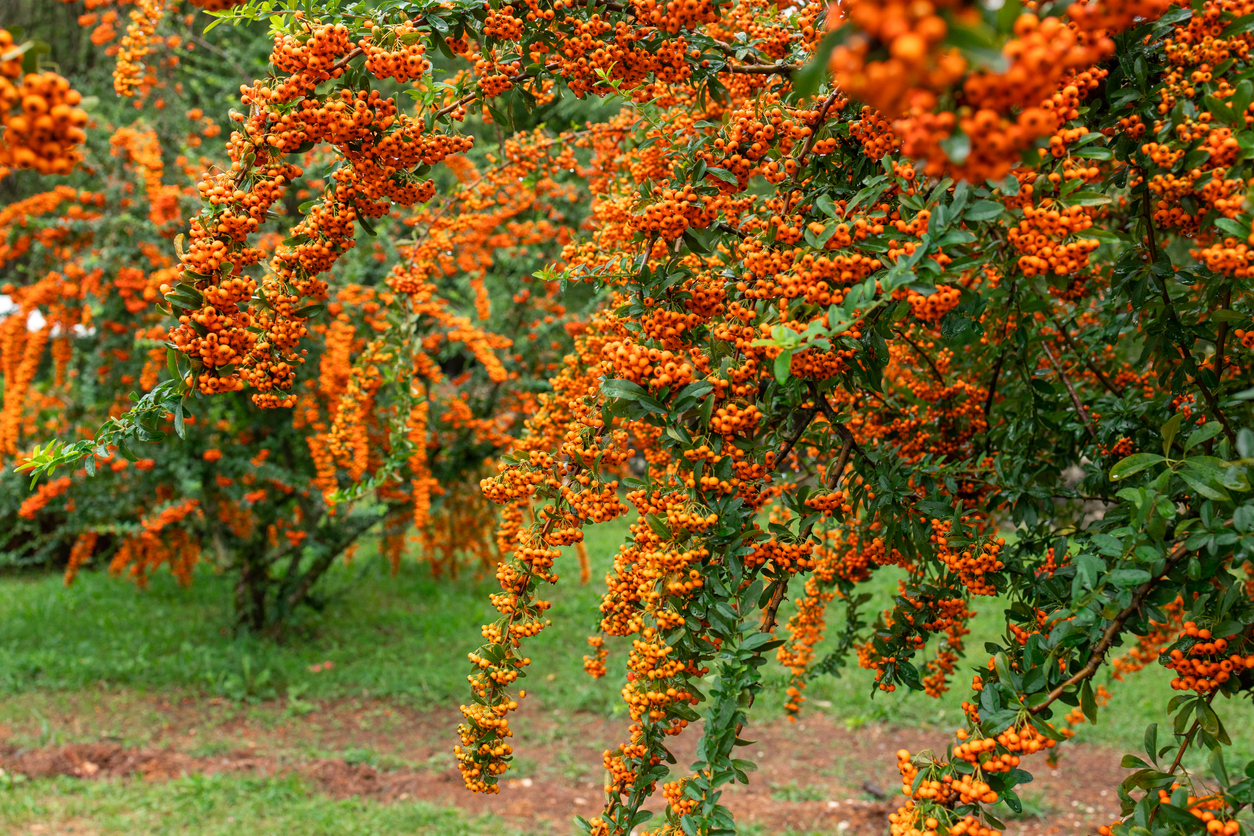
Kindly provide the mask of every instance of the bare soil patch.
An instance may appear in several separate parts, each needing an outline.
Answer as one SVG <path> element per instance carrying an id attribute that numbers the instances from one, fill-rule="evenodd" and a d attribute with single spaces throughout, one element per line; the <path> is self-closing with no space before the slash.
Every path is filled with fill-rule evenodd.
<path id="1" fill-rule="evenodd" d="M 497 796 L 473 796 L 466 792 L 449 753 L 457 715 L 444 712 L 418 712 L 381 702 L 346 701 L 321 705 L 299 718 L 277 712 L 241 712 L 211 701 L 170 704 L 155 700 L 140 713 L 156 725 L 146 744 L 129 746 L 115 740 L 91 739 L 91 730 L 65 716 L 54 720 L 80 729 L 78 742 L 39 747 L 11 728 L 0 726 L 0 769 L 35 779 L 63 775 L 88 780 L 168 780 L 182 775 L 227 772 L 269 775 L 298 773 L 319 790 L 335 797 L 361 796 L 392 804 L 415 800 L 460 807 L 474 814 L 493 813 L 524 823 L 549 823 L 555 832 L 564 832 L 573 815 L 593 816 L 601 807 L 601 752 L 618 744 L 626 722 L 588 715 L 561 717 L 524 709 L 516 726 L 517 765 Z M 759 763 L 749 785 L 730 787 L 723 799 L 752 833 L 767 834 L 790 830 L 839 834 L 881 834 L 887 831 L 887 816 L 899 803 L 900 782 L 895 768 L 895 751 L 944 746 L 943 733 L 875 726 L 851 731 L 830 715 L 816 713 L 794 724 L 774 719 L 747 730 L 745 756 Z M 1119 808 L 1114 788 L 1123 775 L 1119 753 L 1085 745 L 1067 745 L 1058 770 L 1046 766 L 1043 757 L 1029 764 L 1037 781 L 1021 788 L 1025 815 L 1008 823 L 1008 832 L 1036 835 L 1091 833 L 1114 818 Z M 691 729 L 677 743 L 675 754 L 680 765 L 691 762 L 698 729 Z"/>

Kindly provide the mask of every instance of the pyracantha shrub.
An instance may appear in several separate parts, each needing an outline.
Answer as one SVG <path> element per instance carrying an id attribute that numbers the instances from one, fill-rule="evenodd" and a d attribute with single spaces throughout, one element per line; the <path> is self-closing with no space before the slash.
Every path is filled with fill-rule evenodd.
<path id="1" fill-rule="evenodd" d="M 247 392 L 259 406 L 281 407 L 298 399 L 309 307 L 330 298 L 332 265 L 353 247 L 355 227 L 399 207 L 444 199 L 435 172 L 476 144 L 483 115 L 506 137 L 519 116 L 573 97 L 616 100 L 622 109 L 587 128 L 590 223 L 551 266 L 566 288 L 590 287 L 598 303 L 484 495 L 502 506 L 500 592 L 473 664 L 457 755 L 468 788 L 495 793 L 515 753 L 509 721 L 530 663 L 522 644 L 547 626 L 542 592 L 566 546 L 582 542 L 584 526 L 631 514 L 630 536 L 615 556 L 587 669 L 604 676 L 614 636 L 628 645 L 623 695 L 631 720 L 623 745 L 605 753 L 606 807 L 580 826 L 593 836 L 627 836 L 651 818 L 643 803 L 660 789 L 668 806 L 650 834 L 733 833 L 720 788 L 749 777 L 736 748 L 770 652 L 791 669 L 790 710 L 800 711 L 805 682 L 855 658 L 872 688 L 942 693 L 953 686 L 974 608 L 997 607 L 1005 634 L 976 658 L 964 724 L 947 746 L 897 756 L 905 801 L 889 819 L 893 834 L 994 834 L 1034 764 L 1120 692 L 1114 682 L 1137 669 L 1159 667 L 1164 725 L 1152 727 L 1110 833 L 1237 833 L 1254 797 L 1254 764 L 1225 764 L 1225 714 L 1248 709 L 1254 678 L 1254 507 L 1251 503 L 1251 186 L 1254 182 L 1254 6 L 1244 0 L 1138 0 L 767 3 L 760 0 L 423 2 L 395 1 L 275 18 L 269 75 L 243 87 L 229 170 L 207 172 L 170 301 L 177 317 L 168 339 L 199 362 L 163 396 Z M 327 148 L 335 174 L 272 254 L 255 244 L 309 148 Z M 873 616 L 858 586 L 887 565 L 903 572 L 898 594 Z M 695 762 L 677 769 L 671 741 L 702 719 Z M 846 611 L 832 654 L 816 659 L 833 603 Z M 46 451 L 29 462 L 40 473 L 83 455 L 83 446 Z M 1191 746 L 1212 749 L 1213 776 L 1204 779 L 1184 766 Z M 401 330 L 389 365 L 403 390 L 412 364 Z M 238 23 L 261 19 L 270 6 L 253 0 L 221 15 Z M 796 611 L 777 639 L 779 608 L 791 595 Z M 404 285 L 392 283 L 402 310 L 413 303 Z"/>

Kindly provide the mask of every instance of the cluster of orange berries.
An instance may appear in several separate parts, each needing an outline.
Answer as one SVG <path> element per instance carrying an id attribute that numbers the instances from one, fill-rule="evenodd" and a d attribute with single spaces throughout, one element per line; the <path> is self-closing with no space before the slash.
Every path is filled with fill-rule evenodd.
<path id="1" fill-rule="evenodd" d="M 927 765 L 929 775 L 919 779 L 919 769 L 909 751 L 902 749 L 897 752 L 897 764 L 902 780 L 902 793 L 909 800 L 889 816 L 891 836 L 938 836 L 942 829 L 942 818 L 947 822 L 948 834 L 968 834 L 972 836 L 997 836 L 998 832 L 989 828 L 972 814 L 955 821 L 951 809 L 956 804 L 995 804 L 1000 798 L 986 782 L 969 775 L 954 775 L 948 765 L 933 761 Z"/>
<path id="2" fill-rule="evenodd" d="M 1047 736 L 1030 724 L 1025 723 L 1017 728 L 1010 728 L 1000 733 L 994 738 L 969 739 L 966 730 L 958 730 L 955 737 L 964 742 L 954 748 L 954 757 L 964 760 L 988 772 L 1006 772 L 1020 765 L 1020 755 L 1031 754 L 1054 748 L 1057 741 Z M 997 749 L 1005 750 L 998 755 Z"/>
<path id="3" fill-rule="evenodd" d="M 1063 244 L 1062 239 L 1092 227 L 1093 220 L 1083 207 L 1076 205 L 1063 208 L 1053 206 L 1047 198 L 1039 207 L 1024 207 L 1022 221 L 1007 231 L 1008 239 L 1021 254 L 1017 262 L 1025 276 L 1071 275 L 1085 269 L 1090 255 L 1100 244 L 1099 240 L 1082 238 Z"/>
<path id="4" fill-rule="evenodd" d="M 1209 836 L 1233 836 L 1241 831 L 1241 823 L 1232 814 L 1224 797 L 1219 794 L 1198 797 L 1190 794 L 1185 797 L 1184 808 L 1203 823 Z M 1174 791 L 1180 788 L 1180 784 L 1174 782 L 1170 789 L 1159 789 L 1158 793 L 1160 804 L 1169 804 Z"/>
<path id="5" fill-rule="evenodd" d="M 319 278 L 354 244 L 354 221 L 384 215 L 393 203 L 408 205 L 428 201 L 434 194 L 434 182 L 415 178 L 413 170 L 469 149 L 472 138 L 424 134 L 420 122 L 398 113 L 395 101 L 374 91 L 341 90 L 313 96 L 317 84 L 342 75 L 353 50 L 347 26 L 336 24 L 309 27 L 304 39 L 285 34 L 277 37 L 270 61 L 288 76 L 242 88 L 243 99 L 253 110 L 227 146 L 235 163 L 231 175 L 209 175 L 200 185 L 201 196 L 212 208 L 192 223 L 191 246 L 182 259 L 205 302 L 200 311 L 185 314 L 170 341 L 205 365 L 193 376 L 201 392 L 231 391 L 252 385 L 256 404 L 269 407 L 295 405 L 296 396 L 288 394 L 304 356 L 297 348 L 308 332 L 306 299 L 316 303 L 327 300 L 327 283 Z M 271 275 L 259 287 L 239 270 L 260 260 L 261 252 L 245 243 L 301 169 L 282 161 L 282 156 L 319 141 L 333 144 L 345 164 L 335 171 L 333 184 L 278 247 L 270 264 Z M 377 77 L 407 79 L 427 69 L 413 25 L 405 21 L 389 31 L 377 26 L 356 50 L 367 55 L 366 69 Z M 247 311 L 238 310 L 240 300 L 252 303 Z M 281 106 L 304 96 L 295 108 Z"/>
<path id="6" fill-rule="evenodd" d="M 769 182 L 777 183 L 797 172 L 798 163 L 789 156 L 797 142 L 803 142 L 814 133 L 810 123 L 818 117 L 817 110 L 789 110 L 774 104 L 775 96 L 768 95 L 754 107 L 738 109 L 728 114 L 728 126 L 712 143 L 713 150 L 700 150 L 694 158 L 706 161 L 707 167 L 724 170 L 736 176 L 733 184 L 707 173 L 705 182 L 718 186 L 721 191 L 729 193 L 741 190 L 753 176 L 760 174 Z M 829 110 L 829 114 L 838 113 L 844 106 L 844 100 L 838 100 Z M 768 157 L 768 153 L 777 149 L 783 159 L 783 163 Z M 817 144 L 813 153 L 822 153 Z"/>
<path id="7" fill-rule="evenodd" d="M 142 519 L 137 534 L 124 537 L 110 563 L 109 572 L 116 574 L 126 570 L 141 587 L 146 585 L 148 579 L 157 568 L 165 564 L 182 585 L 190 584 L 192 571 L 200 556 L 200 542 L 185 528 L 175 526 L 185 518 L 199 511 L 199 500 L 189 498 L 163 508 L 155 515 Z"/>
<path id="8" fill-rule="evenodd" d="M 1223 638 L 1213 638 L 1210 630 L 1197 627 L 1195 622 L 1185 621 L 1179 637 L 1197 639 L 1186 651 L 1178 648 L 1171 651 L 1165 665 L 1178 675 L 1170 682 L 1173 690 L 1192 690 L 1201 693 L 1208 693 L 1220 687 L 1232 677 L 1254 668 L 1254 652 L 1243 654 L 1229 651 L 1231 645 L 1239 642 L 1240 636 L 1234 635 Z"/>
<path id="9" fill-rule="evenodd" d="M 503 740 L 512 734 L 506 716 L 518 707 L 517 700 L 510 697 L 507 688 L 517 677 L 517 670 L 531 662 L 516 653 L 523 639 L 536 635 L 550 623 L 541 616 L 551 604 L 535 597 L 535 582 L 555 583 L 558 577 L 551 570 L 562 550 L 550 541 L 554 532 L 565 531 L 555 539 L 565 542 L 581 541 L 580 517 L 551 503 L 540 510 L 533 525 L 523 528 L 515 515 L 506 514 L 498 533 L 514 532 L 508 559 L 498 564 L 496 576 L 503 592 L 490 597 L 503 618 L 482 628 L 488 646 L 473 659 L 476 669 L 469 679 L 479 701 L 461 708 L 465 722 L 458 727 L 462 743 L 457 749 L 458 766 L 469 790 L 480 792 L 499 792 L 495 779 L 507 770 L 510 751 Z M 563 483 L 570 481 L 579 486 L 582 466 L 574 461 L 561 465 L 549 454 L 532 448 L 527 464 L 503 466 L 500 475 L 482 482 L 489 500 L 511 506 L 540 489 L 559 502 L 564 502 Z M 593 674 L 603 666 L 603 648 L 590 640 L 593 647 L 602 650 L 595 658 L 585 661 Z M 592 432 L 578 444 L 582 448 L 595 446 L 602 435 Z M 605 494 L 590 484 L 575 494 L 583 495 L 585 504 L 590 496 Z M 532 426 L 543 426 L 543 415 L 534 417 Z M 626 440 L 612 433 L 611 441 L 620 443 Z"/>
<path id="10" fill-rule="evenodd" d="M 960 549 L 950 546 L 948 538 L 951 526 L 950 521 L 932 520 L 933 534 L 931 538 L 937 549 L 937 557 L 956 575 L 961 583 L 974 595 L 997 595 L 997 590 L 991 582 L 991 577 L 1001 570 L 1005 564 L 998 557 L 1005 544 L 1004 538 L 986 541 L 977 547 L 973 545 Z"/>
<path id="11" fill-rule="evenodd" d="M 936 288 L 935 292 L 928 295 L 903 289 L 902 293 L 910 306 L 913 316 L 920 321 L 928 323 L 939 323 L 944 316 L 957 307 L 961 300 L 961 288 L 949 285 L 944 285 Z"/>
<path id="12" fill-rule="evenodd" d="M 703 229 L 708 227 L 715 221 L 724 202 L 722 198 L 698 193 L 689 184 L 678 189 L 664 188 L 656 200 L 649 202 L 641 216 L 632 219 L 633 228 L 647 235 L 656 236 L 665 241 L 670 241 L 680 237 L 688 228 Z"/>
<path id="13" fill-rule="evenodd" d="M 1222 795 L 1196 796 L 1187 793 L 1184 799 L 1183 808 L 1203 823 L 1205 831 L 1210 836 L 1235 836 L 1242 831 L 1241 822 L 1233 816 L 1235 811 L 1230 810 L 1228 804 Z M 1182 787 L 1178 782 L 1172 784 L 1170 789 L 1158 789 L 1158 800 L 1160 804 L 1171 804 L 1173 794 Z M 1113 836 L 1115 826 L 1122 822 L 1097 827 L 1099 836 Z"/>
<path id="14" fill-rule="evenodd" d="M 673 387 L 677 390 L 691 381 L 695 372 L 693 366 L 680 355 L 668 349 L 647 348 L 636 343 L 613 341 L 605 344 L 601 354 L 611 366 L 615 376 L 655 389 Z"/>
<path id="15" fill-rule="evenodd" d="M 82 96 L 71 88 L 68 80 L 52 72 L 22 73 L 21 58 L 13 58 L 0 63 L 0 178 L 11 169 L 33 169 L 42 174 L 67 174 L 81 157 L 79 148 L 86 139 L 87 114 L 79 106 Z M 0 55 L 14 48 L 13 36 L 6 30 L 0 28 Z"/>
<path id="16" fill-rule="evenodd" d="M 137 0 L 136 7 L 130 13 L 131 22 L 119 45 L 113 79 L 115 92 L 121 97 L 131 97 L 140 85 L 144 70 L 144 61 L 150 50 L 150 43 L 156 40 L 155 31 L 164 14 L 166 0 Z"/>
<path id="17" fill-rule="evenodd" d="M 425 56 L 425 46 L 419 39 L 419 32 L 412 22 L 406 21 L 389 29 L 372 25 L 372 35 L 359 40 L 358 45 L 366 55 L 365 69 L 374 77 L 380 79 L 392 78 L 399 82 L 404 83 L 420 77 L 431 67 Z"/>
<path id="18" fill-rule="evenodd" d="M 38 512 L 53 499 L 66 493 L 71 486 L 71 479 L 67 475 L 40 485 L 37 491 L 23 501 L 17 513 L 20 517 L 30 520 L 34 519 Z"/>
<path id="19" fill-rule="evenodd" d="M 940 92 L 959 80 L 968 67 L 958 49 L 943 44 L 949 28 L 939 11 L 959 11 L 968 4 L 958 0 L 922 2 L 856 0 L 839 5 L 839 15 L 829 13 L 828 28 L 834 30 L 849 20 L 856 29 L 855 33 L 832 51 L 827 69 L 838 79 L 841 89 L 853 98 L 864 101 L 890 117 L 898 116 L 908 108 L 911 94 L 916 90 Z M 880 47 L 887 49 L 888 57 L 880 61 L 869 57 Z"/>
<path id="20" fill-rule="evenodd" d="M 639 721 L 646 717 L 653 722 L 660 722 L 668 717 L 668 707 L 675 704 L 696 702 L 695 696 L 685 689 L 679 677 L 687 671 L 687 664 L 673 657 L 675 648 L 668 645 L 658 636 L 653 628 L 645 628 L 641 634 L 642 638 L 633 641 L 628 664 L 629 669 L 627 685 L 622 689 L 622 696 L 633 719 Z M 677 734 L 688 724 L 680 718 L 671 718 L 668 733 Z"/>

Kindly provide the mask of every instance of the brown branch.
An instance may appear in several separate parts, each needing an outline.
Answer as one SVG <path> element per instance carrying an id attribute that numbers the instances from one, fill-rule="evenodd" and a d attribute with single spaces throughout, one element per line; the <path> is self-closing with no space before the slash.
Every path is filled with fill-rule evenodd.
<path id="1" fill-rule="evenodd" d="M 1225 344 L 1229 328 L 1229 322 L 1225 320 L 1220 322 L 1217 330 L 1215 354 L 1213 359 L 1212 370 L 1217 382 L 1221 379 L 1224 363 Z M 1231 307 L 1232 288 L 1229 284 L 1225 289 L 1220 310 L 1227 310 Z"/>
<path id="2" fill-rule="evenodd" d="M 1001 333 L 1002 350 L 999 354 L 995 364 L 988 388 L 988 392 L 983 407 L 983 416 L 987 424 L 1004 361 L 1009 349 L 1005 344 L 1005 340 L 1010 327 L 1011 315 L 1008 311 Z M 1012 301 L 1017 287 L 1018 275 L 1012 281 L 1008 296 Z M 987 427 L 985 433 L 985 450 L 987 450 L 989 440 Z"/>
<path id="3" fill-rule="evenodd" d="M 357 47 L 352 50 L 334 63 L 329 71 L 333 73 L 337 70 L 342 69 L 355 58 L 363 54 L 363 48 Z"/>
<path id="4" fill-rule="evenodd" d="M 1200 727 L 1200 719 L 1196 719 L 1180 744 L 1179 749 L 1166 775 L 1173 775 L 1180 766 L 1185 752 L 1192 743 L 1197 731 Z M 1151 827 L 1161 805 L 1156 805 L 1148 818 L 1148 823 Z M 1219 690 L 1212 690 L 1206 700 L 1208 705 L 1212 702 Z"/>
<path id="5" fill-rule="evenodd" d="M 794 159 L 798 166 L 794 179 L 798 176 L 806 158 L 812 150 L 817 138 L 820 127 L 826 122 L 829 110 L 839 96 L 839 90 L 832 90 L 820 107 L 818 114 L 812 125 L 810 125 L 811 133 Z"/>
<path id="6" fill-rule="evenodd" d="M 1227 418 L 1220 409 L 1216 396 L 1202 381 L 1190 348 L 1181 343 L 1179 347 L 1186 366 L 1192 366 L 1194 383 L 1201 392 L 1211 411 L 1221 424 L 1225 435 L 1235 448 L 1236 442 L 1236 435 Z M 1157 245 L 1153 218 L 1150 206 L 1148 187 L 1147 185 L 1143 200 L 1144 216 L 1152 265 L 1158 261 L 1160 251 Z M 1175 310 L 1165 277 L 1158 277 L 1160 293 L 1169 316 L 1180 334 L 1184 332 L 1183 326 Z"/>
<path id="7" fill-rule="evenodd" d="M 1141 607 L 1148 595 L 1161 580 L 1166 577 L 1175 566 L 1190 553 L 1182 544 L 1175 547 L 1165 560 L 1164 566 L 1159 573 L 1138 587 L 1129 605 L 1118 613 L 1104 632 L 1098 643 L 1094 646 L 1084 667 L 1050 692 L 1045 701 L 1028 709 L 1029 714 L 1038 715 L 1063 694 L 1067 688 L 1077 685 L 1094 675 L 1100 666 L 1106 653 L 1118 637 L 1124 625 Z"/>
<path id="8" fill-rule="evenodd" d="M 1122 392 L 1113 383 L 1091 360 L 1089 352 L 1082 351 L 1069 334 L 1069 328 L 1055 315 L 1051 313 L 1050 317 L 1064 341 L 1072 351 L 1094 374 L 1102 385 L 1112 394 L 1118 397 L 1122 397 Z"/>
<path id="9" fill-rule="evenodd" d="M 797 186 L 807 157 L 812 150 L 817 138 L 819 130 L 826 120 L 829 111 L 832 105 L 838 97 L 838 91 L 833 90 L 824 101 L 812 125 L 810 134 L 793 159 L 796 166 L 791 179 L 792 185 L 785 201 L 785 215 L 792 211 L 792 201 L 794 196 L 800 192 Z"/>
<path id="10" fill-rule="evenodd" d="M 1091 438 L 1096 438 L 1097 434 L 1086 409 L 1069 379 L 1046 342 L 1042 342 L 1041 345 L 1050 363 L 1061 379 L 1083 423 Z"/>
<path id="11" fill-rule="evenodd" d="M 769 65 L 754 64 L 744 65 L 727 65 L 723 71 L 740 74 L 761 75 L 788 75 L 800 69 L 800 64 L 778 63 Z"/>
<path id="12" fill-rule="evenodd" d="M 933 361 L 916 342 L 899 329 L 895 329 L 895 333 L 909 344 L 919 356 L 922 359 L 927 363 L 933 374 L 941 384 L 943 386 L 948 386 L 942 373 Z"/>
<path id="13" fill-rule="evenodd" d="M 869 461 L 869 457 L 863 449 L 858 445 L 851 432 L 839 418 L 825 397 L 819 393 L 817 386 L 812 383 L 812 394 L 824 415 L 832 425 L 834 431 L 854 453 Z M 842 458 L 847 460 L 847 454 L 842 453 Z"/>
<path id="14" fill-rule="evenodd" d="M 791 452 L 794 447 L 811 423 L 818 411 L 817 405 L 812 405 L 803 412 L 801 421 L 793 435 L 786 442 L 773 461 L 773 469 L 778 470 Z"/>
<path id="15" fill-rule="evenodd" d="M 784 598 L 791 575 L 784 574 L 772 583 L 771 597 L 763 611 L 761 622 L 761 632 L 772 632 L 777 625 L 778 611 Z M 844 442 L 835 468 L 827 473 L 825 481 L 829 490 L 835 490 L 839 485 L 841 477 L 855 442 L 850 435 Z M 800 534 L 801 542 L 808 541 L 815 522 L 811 522 Z M 752 706 L 756 695 L 751 693 L 746 710 Z M 736 734 L 737 738 L 743 730 L 743 724 L 737 724 Z M 825 398 L 820 397 L 820 401 L 825 403 Z M 761 656 L 760 650 L 756 655 Z"/>
<path id="16" fill-rule="evenodd" d="M 828 479 L 830 483 L 829 489 L 834 491 L 839 485 L 850 456 L 854 443 L 852 436 L 846 438 L 835 466 L 835 469 L 827 474 Z"/>
<path id="17" fill-rule="evenodd" d="M 992 375 L 988 387 L 988 391 L 983 408 L 983 413 L 986 423 L 989 416 L 995 395 L 1000 375 L 1008 349 L 1007 347 L 1003 346 L 1003 350 L 1000 352 L 994 365 Z"/>

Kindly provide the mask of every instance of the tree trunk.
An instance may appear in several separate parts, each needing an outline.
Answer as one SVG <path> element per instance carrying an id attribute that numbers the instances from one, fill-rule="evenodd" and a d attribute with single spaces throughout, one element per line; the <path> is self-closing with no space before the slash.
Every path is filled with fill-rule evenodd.
<path id="1" fill-rule="evenodd" d="M 267 627 L 267 595 L 270 582 L 267 566 L 263 557 L 248 550 L 241 554 L 238 565 L 239 573 L 235 592 L 236 628 L 246 627 L 255 634 L 261 634 Z"/>

